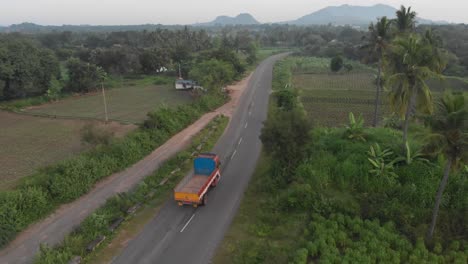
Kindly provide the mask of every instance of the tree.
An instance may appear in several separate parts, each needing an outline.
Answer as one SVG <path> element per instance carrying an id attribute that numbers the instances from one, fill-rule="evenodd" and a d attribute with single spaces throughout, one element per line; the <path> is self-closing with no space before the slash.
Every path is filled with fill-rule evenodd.
<path id="1" fill-rule="evenodd" d="M 286 180 L 289 182 L 292 181 L 293 172 L 300 161 L 304 158 L 306 145 L 310 138 L 309 132 L 311 127 L 305 114 L 302 109 L 296 108 L 294 110 L 288 111 L 279 110 L 268 118 L 263 127 L 261 133 L 260 138 L 266 151 L 287 171 L 289 176 Z"/>
<path id="2" fill-rule="evenodd" d="M 382 75 L 384 55 L 387 48 L 391 39 L 391 34 L 390 30 L 391 26 L 391 22 L 385 16 L 379 19 L 378 19 L 376 24 L 371 23 L 369 27 L 369 38 L 368 43 L 363 47 L 368 49 L 371 60 L 375 58 L 377 61 L 377 70 L 378 68 L 376 93 L 374 105 L 374 109 L 373 126 L 377 126 L 379 116 L 380 96 L 382 88 Z"/>
<path id="3" fill-rule="evenodd" d="M 337 72 L 341 70 L 343 66 L 344 62 L 342 57 L 338 55 L 338 56 L 333 57 L 330 64 L 330 68 L 332 72 Z"/>
<path id="4" fill-rule="evenodd" d="M 221 60 L 230 64 L 231 64 L 235 71 L 235 75 L 238 76 L 244 72 L 245 70 L 245 66 L 240 60 L 238 56 L 232 49 L 225 46 L 222 46 L 221 48 L 211 52 L 208 56 L 209 58 L 213 58 L 217 60 Z"/>
<path id="5" fill-rule="evenodd" d="M 436 224 L 443 193 L 448 181 L 450 172 L 459 169 L 468 162 L 468 112 L 465 97 L 461 94 L 454 94 L 447 91 L 438 103 L 436 113 L 430 119 L 430 123 L 431 133 L 428 138 L 428 143 L 425 150 L 436 155 L 442 154 L 446 159 L 444 174 L 439 186 L 435 199 L 435 203 L 432 215 L 432 219 L 427 238 L 432 239 Z"/>
<path id="6" fill-rule="evenodd" d="M 123 74 L 136 73 L 140 71 L 141 66 L 140 61 L 140 57 L 139 53 L 136 49 L 127 47 L 115 46 L 110 48 L 100 48 L 92 50 L 90 54 L 90 58 L 89 62 L 97 65 L 103 68 L 107 72 L 117 74 Z"/>
<path id="7" fill-rule="evenodd" d="M 276 99 L 277 103 L 277 107 L 283 110 L 289 111 L 292 110 L 297 107 L 298 101 L 298 95 L 296 91 L 297 90 L 287 89 L 282 89 L 280 90 L 275 92 L 274 95 Z"/>
<path id="8" fill-rule="evenodd" d="M 66 65 L 69 74 L 69 78 L 67 87 L 68 91 L 82 93 L 89 92 L 98 86 L 100 79 L 98 72 L 98 67 L 94 64 L 84 62 L 76 58 L 71 58 L 67 61 Z"/>
<path id="9" fill-rule="evenodd" d="M 433 109 L 432 96 L 430 89 L 426 84 L 426 80 L 430 78 L 439 76 L 440 72 L 440 67 L 431 47 L 419 36 L 412 34 L 406 37 L 400 37 L 395 40 L 387 57 L 389 74 L 390 76 L 388 80 L 391 87 L 390 98 L 390 102 L 396 112 L 404 116 L 403 137 L 403 143 L 407 141 L 408 126 L 412 108 L 417 106 L 421 110 L 431 114 Z"/>
<path id="10" fill-rule="evenodd" d="M 55 101 L 59 99 L 63 86 L 61 82 L 54 78 L 50 81 L 50 83 L 49 87 L 46 93 L 47 98 L 49 98 L 49 100 Z"/>
<path id="11" fill-rule="evenodd" d="M 193 66 L 193 67 L 189 73 L 189 76 L 195 80 L 203 86 L 213 91 L 220 88 L 224 85 L 233 80 L 235 76 L 235 71 L 232 65 L 226 62 L 219 60 L 213 59 L 203 61 Z"/>
<path id="12" fill-rule="evenodd" d="M 256 62 L 257 60 L 257 55 L 258 49 L 257 45 L 253 42 L 251 42 L 247 48 L 246 51 L 247 56 L 246 60 L 248 64 L 252 64 Z"/>
<path id="13" fill-rule="evenodd" d="M 60 73 L 58 60 L 51 51 L 38 47 L 35 43 L 21 37 L 8 35 L 0 40 L 0 80 L 4 82 L 3 93 L 3 98 L 7 100 L 24 97 L 41 95 L 45 94 L 49 87 L 50 81 L 54 78 L 59 78 Z"/>
<path id="14" fill-rule="evenodd" d="M 431 48 L 434 55 L 434 60 L 433 62 L 437 72 L 443 72 L 447 65 L 448 55 L 446 51 L 442 49 L 443 43 L 443 42 L 440 36 L 436 34 L 431 30 L 433 29 L 430 29 L 426 30 L 423 36 L 423 42 Z"/>
<path id="15" fill-rule="evenodd" d="M 140 61 L 142 68 L 143 72 L 147 74 L 152 74 L 156 73 L 160 71 L 162 67 L 168 67 L 168 66 L 170 62 L 169 54 L 163 50 L 154 48 L 152 49 L 148 49 L 144 51 L 143 52 L 140 56 Z"/>
<path id="16" fill-rule="evenodd" d="M 402 5 L 398 11 L 396 13 L 396 19 L 393 20 L 396 26 L 397 30 L 399 34 L 405 34 L 413 32 L 415 28 L 416 24 L 415 20 L 417 15 L 417 13 L 413 11 L 411 11 L 411 7 L 406 8 L 406 7 Z"/>

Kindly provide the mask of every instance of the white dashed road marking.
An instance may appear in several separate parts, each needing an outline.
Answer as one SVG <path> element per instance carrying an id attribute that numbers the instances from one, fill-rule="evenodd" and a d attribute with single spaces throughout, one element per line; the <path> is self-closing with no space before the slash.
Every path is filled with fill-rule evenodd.
<path id="1" fill-rule="evenodd" d="M 180 231 L 182 233 L 192 220 L 194 218 L 195 214 L 194 213 L 191 217 Z"/>

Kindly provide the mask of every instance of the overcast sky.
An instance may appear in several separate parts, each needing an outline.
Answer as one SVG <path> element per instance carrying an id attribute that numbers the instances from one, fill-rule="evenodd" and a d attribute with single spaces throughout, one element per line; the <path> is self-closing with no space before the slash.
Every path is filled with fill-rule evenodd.
<path id="1" fill-rule="evenodd" d="M 344 4 L 357 5 L 372 5 L 380 3 L 398 7 L 402 4 L 413 7 L 420 17 L 435 20 L 445 20 L 451 22 L 468 23 L 468 0 L 409 0 L 404 2 L 396 0 L 356 0 L 350 1 L 328 0 L 0 0 L 0 25 L 7 25 L 24 22 L 30 22 L 47 25 L 78 24 L 98 24 L 102 25 L 160 23 L 165 24 L 188 24 L 211 21 L 218 15 L 225 15 L 234 16 L 240 13 L 250 13 L 261 22 L 274 22 L 292 20 L 330 5 L 340 5 Z"/>

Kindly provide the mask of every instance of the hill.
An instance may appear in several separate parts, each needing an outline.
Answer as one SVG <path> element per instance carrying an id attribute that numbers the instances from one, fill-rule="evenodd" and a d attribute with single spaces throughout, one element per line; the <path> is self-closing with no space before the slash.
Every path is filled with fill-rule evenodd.
<path id="1" fill-rule="evenodd" d="M 256 25 L 260 24 L 253 16 L 247 13 L 243 13 L 241 14 L 240 14 L 235 17 L 224 16 L 220 16 L 216 17 L 216 19 L 210 22 L 204 23 L 194 24 L 197 26 L 215 26 L 236 25 Z"/>
<path id="2" fill-rule="evenodd" d="M 395 18 L 397 9 L 391 6 L 380 4 L 372 6 L 354 6 L 350 5 L 332 6 L 327 7 L 310 14 L 304 16 L 296 20 L 285 22 L 286 24 L 301 25 L 319 25 L 323 24 L 344 25 L 366 26 L 377 18 L 385 16 L 389 18 Z M 423 24 L 441 24 L 448 23 L 443 21 L 437 22 L 425 19 L 418 18 L 418 23 Z"/>

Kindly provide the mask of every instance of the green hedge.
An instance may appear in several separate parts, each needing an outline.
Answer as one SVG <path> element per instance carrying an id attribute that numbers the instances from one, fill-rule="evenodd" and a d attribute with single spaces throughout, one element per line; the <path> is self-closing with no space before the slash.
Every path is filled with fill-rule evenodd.
<path id="1" fill-rule="evenodd" d="M 54 248 L 46 246 L 41 246 L 41 249 L 35 260 L 35 263 L 42 264 L 50 264 L 67 263 L 74 256 L 87 257 L 86 246 L 100 235 L 112 238 L 113 232 L 108 228 L 115 220 L 123 217 L 127 217 L 127 210 L 132 206 L 139 203 L 142 204 L 167 194 L 167 191 L 172 189 L 182 176 L 190 170 L 192 163 L 185 160 L 191 159 L 191 153 L 196 149 L 203 137 L 208 135 L 211 130 L 212 134 L 203 146 L 201 152 L 211 150 L 217 140 L 222 134 L 228 122 L 228 118 L 224 117 L 219 117 L 214 120 L 193 139 L 190 147 L 167 161 L 156 171 L 144 179 L 132 192 L 119 194 L 111 198 L 102 206 L 84 220 L 78 228 L 65 239 L 63 243 Z M 172 173 L 176 169 L 181 169 L 174 175 L 173 175 L 165 185 L 160 185 L 160 181 Z M 149 200 L 148 195 L 152 192 L 157 193 Z M 108 243 L 110 239 L 105 240 Z"/>
<path id="2" fill-rule="evenodd" d="M 148 118 L 140 129 L 130 134 L 123 139 L 116 140 L 107 146 L 100 146 L 94 150 L 87 152 L 44 169 L 27 178 L 22 185 L 14 190 L 0 192 L 0 248 L 14 238 L 16 234 L 32 223 L 49 214 L 60 205 L 74 200 L 89 191 L 97 181 L 114 173 L 124 169 L 141 159 L 166 141 L 173 135 L 195 121 L 204 113 L 210 111 L 223 104 L 225 100 L 222 95 L 205 95 L 195 102 L 187 105 L 183 105 L 176 108 L 161 108 L 148 114 Z"/>

